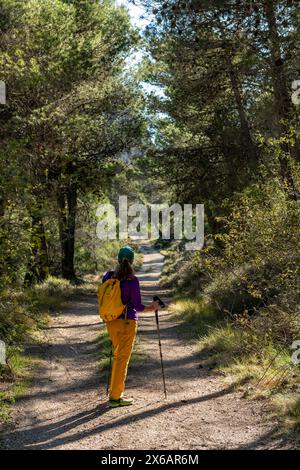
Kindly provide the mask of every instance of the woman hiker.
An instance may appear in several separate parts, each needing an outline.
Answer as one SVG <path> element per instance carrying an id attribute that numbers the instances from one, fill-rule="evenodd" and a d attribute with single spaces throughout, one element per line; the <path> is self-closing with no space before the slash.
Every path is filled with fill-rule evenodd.
<path id="1" fill-rule="evenodd" d="M 118 265 L 115 271 L 108 271 L 102 279 L 102 283 L 111 278 L 116 278 L 120 280 L 122 302 L 126 307 L 126 313 L 122 313 L 117 319 L 107 322 L 106 324 L 109 335 L 111 339 L 114 352 L 114 356 L 110 382 L 109 397 L 109 406 L 114 407 L 131 405 L 133 400 L 123 396 L 128 365 L 131 355 L 137 331 L 138 312 L 147 312 L 159 309 L 159 303 L 155 300 L 147 307 L 141 303 L 141 298 L 139 282 L 133 271 L 134 252 L 132 248 L 128 246 L 123 246 L 118 253 Z"/>

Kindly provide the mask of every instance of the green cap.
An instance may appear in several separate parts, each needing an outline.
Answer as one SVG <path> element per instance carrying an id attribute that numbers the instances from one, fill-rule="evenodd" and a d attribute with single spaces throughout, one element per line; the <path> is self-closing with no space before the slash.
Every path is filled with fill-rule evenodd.
<path id="1" fill-rule="evenodd" d="M 134 259 L 134 250 L 129 246 L 124 246 L 119 250 L 118 257 L 118 261 L 120 262 L 126 259 L 130 262 L 132 262 Z"/>

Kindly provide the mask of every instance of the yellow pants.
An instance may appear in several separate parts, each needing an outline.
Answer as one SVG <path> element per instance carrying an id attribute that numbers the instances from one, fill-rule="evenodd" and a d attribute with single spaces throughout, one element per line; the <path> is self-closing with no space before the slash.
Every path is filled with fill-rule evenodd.
<path id="1" fill-rule="evenodd" d="M 137 331 L 137 321 L 125 319 L 117 319 L 106 323 L 107 329 L 112 342 L 114 353 L 114 357 L 111 375 L 110 388 L 109 395 L 111 399 L 119 399 L 122 395 L 124 391 L 128 365 L 131 355 Z"/>

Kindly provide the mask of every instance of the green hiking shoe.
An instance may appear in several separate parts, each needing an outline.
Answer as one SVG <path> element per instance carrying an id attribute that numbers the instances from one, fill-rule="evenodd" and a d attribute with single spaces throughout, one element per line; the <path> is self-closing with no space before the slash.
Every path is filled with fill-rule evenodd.
<path id="1" fill-rule="evenodd" d="M 113 408 L 123 406 L 128 406 L 133 404 L 133 400 L 128 398 L 121 397 L 121 398 L 117 400 L 111 399 L 109 401 L 109 407 Z"/>

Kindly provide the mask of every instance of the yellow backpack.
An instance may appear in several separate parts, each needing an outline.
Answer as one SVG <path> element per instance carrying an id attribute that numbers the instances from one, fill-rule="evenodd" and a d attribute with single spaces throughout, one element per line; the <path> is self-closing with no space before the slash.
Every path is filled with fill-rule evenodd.
<path id="1" fill-rule="evenodd" d="M 110 278 L 98 287 L 98 296 L 99 314 L 101 318 L 104 322 L 109 322 L 114 320 L 120 316 L 124 311 L 127 307 L 122 303 L 121 294 L 121 288 L 120 281 L 114 278 Z"/>

